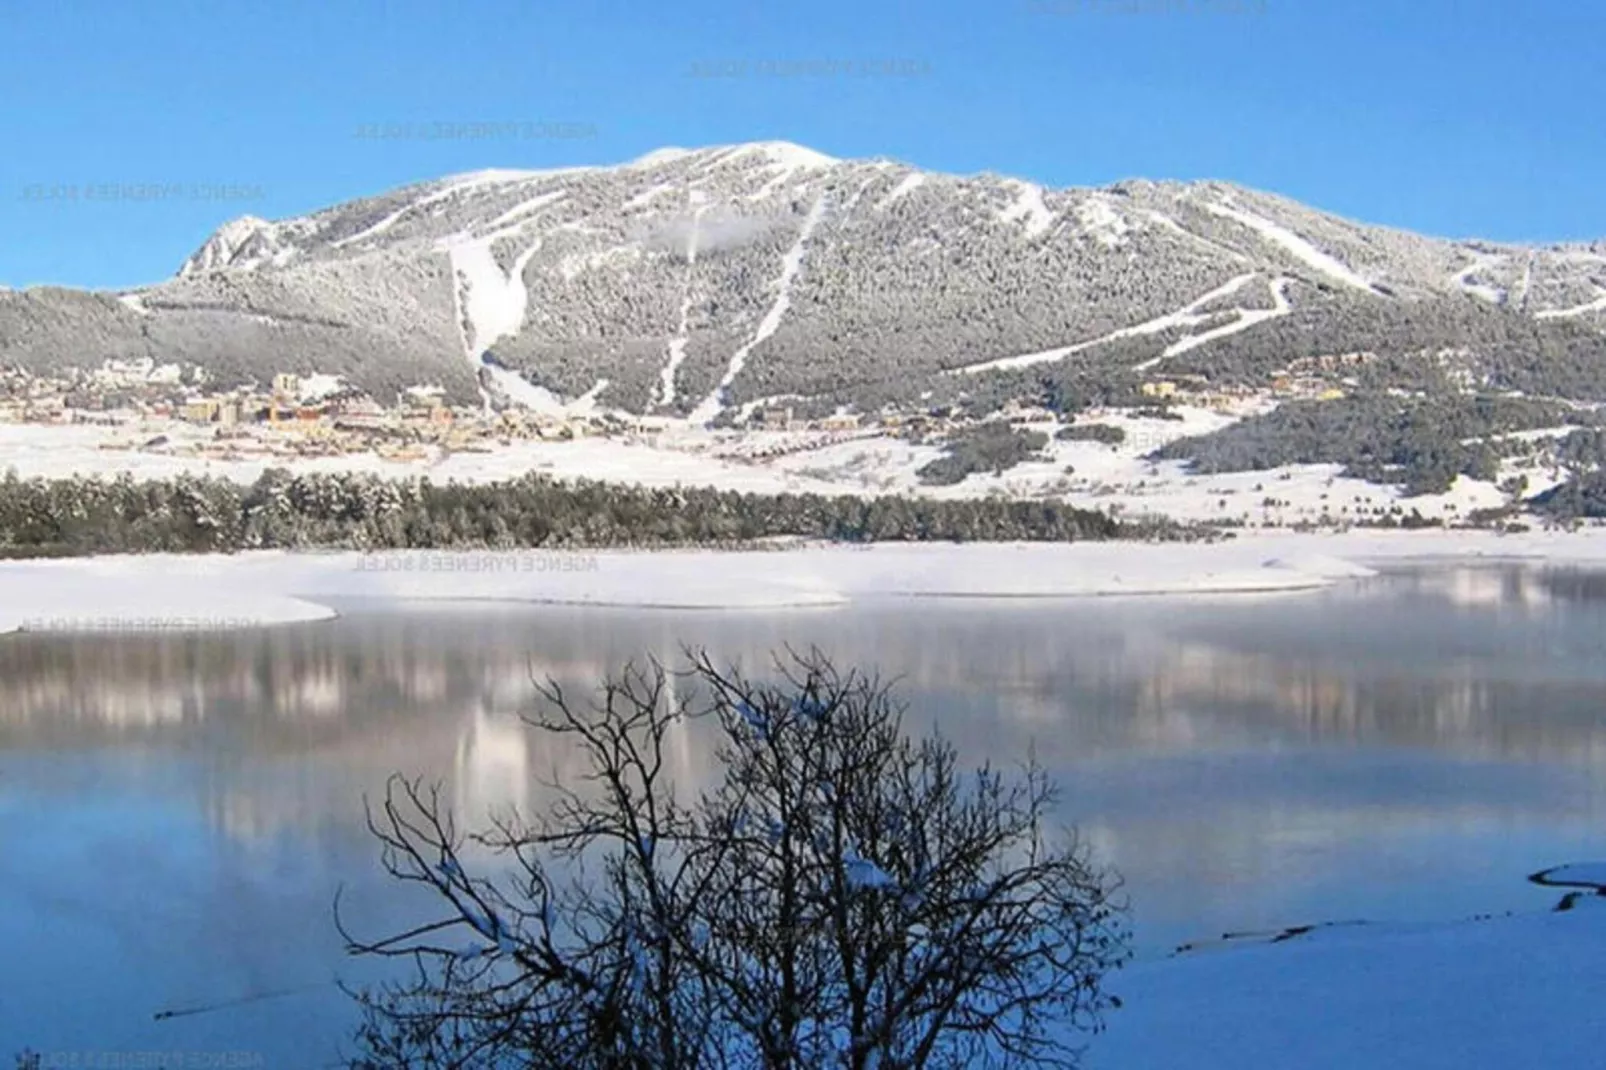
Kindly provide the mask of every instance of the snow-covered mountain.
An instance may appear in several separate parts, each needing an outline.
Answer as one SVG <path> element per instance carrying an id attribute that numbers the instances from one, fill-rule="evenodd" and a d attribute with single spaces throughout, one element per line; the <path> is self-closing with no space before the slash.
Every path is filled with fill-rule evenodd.
<path id="1" fill-rule="evenodd" d="M 1127 181 L 1102 189 L 1052 189 L 1000 175 L 957 176 L 928 172 L 888 160 L 838 160 L 787 142 L 662 150 L 619 166 L 461 174 L 277 222 L 246 216 L 223 225 L 168 281 L 125 296 L 45 288 L 0 294 L 0 362 L 35 367 L 134 356 L 206 365 L 219 380 L 264 379 L 279 370 L 341 374 L 384 398 L 409 383 L 436 382 L 466 401 L 485 389 L 536 404 L 579 397 L 603 406 L 708 418 L 765 397 L 794 397 L 805 404 L 873 406 L 918 398 L 936 383 L 975 383 L 1066 367 L 1176 369 L 1238 376 L 1302 353 L 1371 349 L 1487 351 L 1491 362 L 1530 350 L 1590 367 L 1606 350 L 1606 244 L 1535 248 L 1443 240 L 1351 222 L 1276 196 L 1223 183 Z"/>

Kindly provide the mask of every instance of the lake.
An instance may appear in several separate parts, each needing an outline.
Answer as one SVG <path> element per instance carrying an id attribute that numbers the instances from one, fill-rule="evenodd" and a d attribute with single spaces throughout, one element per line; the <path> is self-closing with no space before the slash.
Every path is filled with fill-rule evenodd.
<path id="1" fill-rule="evenodd" d="M 1125 878 L 1141 956 L 1162 955 L 1184 941 L 1327 920 L 1426 920 L 1549 907 L 1557 894 L 1524 883 L 1528 872 L 1606 852 L 1606 572 L 1518 565 L 1402 567 L 1322 592 L 1250 597 L 1052 600 L 904 600 L 785 612 L 681 612 L 470 604 L 340 603 L 341 620 L 228 634 L 0 637 L 0 1066 L 25 1045 L 47 1054 L 45 1065 L 143 1065 L 130 1052 L 186 1052 L 175 1065 L 333 1066 L 355 1016 L 334 983 L 373 976 L 343 955 L 331 908 L 340 887 L 348 917 L 378 935 L 417 909 L 383 877 L 361 802 L 396 771 L 444 778 L 461 822 L 475 826 L 494 808 L 540 804 L 535 778 L 561 760 L 516 718 L 533 696 L 532 672 L 580 690 L 632 657 L 677 660 L 681 643 L 758 670 L 781 645 L 818 646 L 839 661 L 895 676 L 916 730 L 940 729 L 970 761 L 1023 759 L 1030 745 L 1063 785 L 1063 813 Z M 681 776 L 705 776 L 707 755 L 683 753 Z"/>

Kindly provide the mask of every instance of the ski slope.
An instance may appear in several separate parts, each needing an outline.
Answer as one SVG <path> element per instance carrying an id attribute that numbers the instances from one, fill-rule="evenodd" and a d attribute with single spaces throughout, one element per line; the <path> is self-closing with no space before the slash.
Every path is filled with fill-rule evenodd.
<path id="1" fill-rule="evenodd" d="M 430 206 L 450 199 L 469 190 L 490 185 L 499 185 L 525 181 L 544 176 L 547 172 L 502 170 L 478 172 L 450 179 L 445 187 L 411 202 L 394 211 L 364 230 L 331 243 L 331 248 L 339 249 L 383 234 L 404 217 Z"/>
<path id="2" fill-rule="evenodd" d="M 775 284 L 778 290 L 775 300 L 760 322 L 752 338 L 734 353 L 725 374 L 715 388 L 693 411 L 689 419 L 694 423 L 707 424 L 724 408 L 724 397 L 729 387 L 745 366 L 747 357 L 751 350 L 774 334 L 790 305 L 790 290 L 802 266 L 810 238 L 824 214 L 826 200 L 823 196 L 816 200 L 805 219 L 794 244 L 783 257 L 782 270 Z"/>
<path id="3" fill-rule="evenodd" d="M 1128 337 L 1158 333 L 1179 326 L 1192 326 L 1209 318 L 1196 310 L 1217 299 L 1234 293 L 1256 277 L 1256 273 L 1250 272 L 1235 277 L 1179 309 L 1143 323 L 1117 330 L 1091 340 L 1040 352 L 990 360 L 952 370 L 949 374 L 972 374 L 987 371 L 1021 368 L 1059 360 L 1069 355 L 1112 341 Z"/>
<path id="4" fill-rule="evenodd" d="M 1597 295 L 1595 299 L 1582 305 L 1564 309 L 1545 310 L 1534 313 L 1535 318 L 1545 319 L 1564 318 L 1588 314 L 1596 312 L 1606 312 L 1606 288 L 1595 286 Z"/>
<path id="5" fill-rule="evenodd" d="M 1239 317 L 1236 321 L 1208 331 L 1181 339 L 1171 345 L 1158 357 L 1135 366 L 1134 371 L 1142 372 L 1150 369 L 1163 361 L 1224 337 L 1239 333 L 1268 320 L 1287 315 L 1291 310 L 1285 287 L 1291 280 L 1284 276 L 1270 282 L 1270 290 L 1275 303 L 1274 308 L 1267 310 L 1236 309 Z"/>
<path id="6" fill-rule="evenodd" d="M 1373 292 L 1371 283 L 1334 257 L 1318 249 L 1304 238 L 1272 221 L 1246 211 L 1228 202 L 1203 202 L 1202 207 L 1213 214 L 1231 219 L 1253 230 L 1270 243 L 1277 246 L 1314 270 L 1339 283 L 1368 292 Z"/>
<path id="7" fill-rule="evenodd" d="M 1506 257 L 1492 254 L 1474 253 L 1474 262 L 1458 271 L 1453 277 L 1453 283 L 1464 291 L 1491 303 L 1501 304 L 1506 298 L 1506 291 L 1497 287 L 1471 282 L 1471 276 L 1483 270 L 1495 267 L 1505 262 Z"/>

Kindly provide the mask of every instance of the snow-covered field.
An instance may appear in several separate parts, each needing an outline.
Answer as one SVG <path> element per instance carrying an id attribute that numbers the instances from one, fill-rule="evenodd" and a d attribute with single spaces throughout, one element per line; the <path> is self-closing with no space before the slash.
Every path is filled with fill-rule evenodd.
<path id="1" fill-rule="evenodd" d="M 268 468 L 283 467 L 298 473 L 360 472 L 398 478 L 425 475 L 438 482 L 486 483 L 513 478 L 534 470 L 561 478 L 583 478 L 648 486 L 717 486 L 724 489 L 761 493 L 797 492 L 846 493 L 846 488 L 735 460 L 724 460 L 688 450 L 657 448 L 616 439 L 593 438 L 570 441 L 519 441 L 490 453 L 457 452 L 433 462 L 392 461 L 373 454 L 308 458 L 256 457 L 232 461 L 153 452 L 99 449 L 111 436 L 106 428 L 0 424 L 0 471 L 14 467 L 20 476 L 63 478 L 81 474 L 113 475 L 125 471 L 141 478 L 163 478 L 186 472 L 250 482 Z M 188 439 L 176 428 L 166 432 L 175 441 L 205 441 L 203 437 Z"/>
<path id="2" fill-rule="evenodd" d="M 0 564 L 0 631 L 146 627 L 191 628 L 242 626 L 328 617 L 323 601 L 351 598 L 478 600 L 651 607 L 772 609 L 829 606 L 880 598 L 985 598 L 1123 596 L 1163 594 L 1220 595 L 1308 590 L 1372 574 L 1365 563 L 1425 557 L 1509 558 L 1606 563 L 1606 527 L 1578 533 L 1384 532 L 1323 535 L 1260 534 L 1216 544 L 1079 543 L 1075 544 L 880 544 L 866 548 L 815 546 L 756 551 L 434 552 L 294 554 L 267 552 L 225 556 L 127 556 Z"/>
<path id="3" fill-rule="evenodd" d="M 1606 898 L 1579 899 L 1576 909 L 1424 926 L 1362 925 L 1321 928 L 1285 939 L 1224 946 L 1130 966 L 1113 977 L 1112 987 L 1126 1005 L 1111 1016 L 1109 1032 L 1094 1039 L 1086 1062 L 1090 1070 L 1240 1070 L 1243 1066 L 1308 1070 L 1504 1070 L 1598 1066 L 1606 1049 L 1606 1015 L 1599 1013 L 1599 993 L 1606 989 Z"/>
<path id="4" fill-rule="evenodd" d="M 1404 499 L 1397 489 L 1339 476 L 1336 465 L 1306 465 L 1210 476 L 1188 474 L 1182 461 L 1145 461 L 1144 455 L 1180 437 L 1212 432 L 1268 406 L 1248 401 L 1234 412 L 1178 406 L 1179 420 L 1154 420 L 1116 411 L 1084 420 L 1122 427 L 1128 440 L 1116 448 L 1093 442 L 1052 440 L 1057 424 L 1039 425 L 1051 438 L 1041 460 L 1021 464 L 999 475 L 977 474 L 952 487 L 922 485 L 916 472 L 943 452 L 888 435 L 795 432 L 711 433 L 682 426 L 632 439 L 595 437 L 566 441 L 515 441 L 486 453 L 456 452 L 423 461 L 392 460 L 369 454 L 308 458 L 253 457 L 230 460 L 100 447 L 111 441 L 143 441 L 160 431 L 174 444 L 206 442 L 207 434 L 177 423 L 144 432 L 86 426 L 0 425 L 0 469 L 13 468 L 23 477 L 129 472 L 138 477 L 165 477 L 188 471 L 249 482 L 275 465 L 306 473 L 352 471 L 399 477 L 425 475 L 436 481 L 493 482 L 536 471 L 560 478 L 585 478 L 655 487 L 706 486 L 743 492 L 870 496 L 900 494 L 946 499 L 990 496 L 1055 497 L 1074 505 L 1127 515 L 1156 514 L 1184 520 L 1230 519 L 1248 528 L 1281 528 L 1326 520 L 1335 524 L 1362 519 L 1397 505 L 1428 517 L 1451 520 L 1506 501 L 1495 483 L 1460 478 L 1449 493 Z M 1532 494 L 1559 481 L 1557 473 L 1512 463 L 1499 476 L 1526 474 Z"/>

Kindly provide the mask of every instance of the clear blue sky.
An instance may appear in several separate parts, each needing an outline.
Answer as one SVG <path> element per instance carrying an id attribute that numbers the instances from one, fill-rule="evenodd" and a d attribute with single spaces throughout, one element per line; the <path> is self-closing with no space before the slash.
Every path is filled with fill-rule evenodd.
<path id="1" fill-rule="evenodd" d="M 966 173 L 989 170 L 1061 185 L 1102 184 L 1127 177 L 1227 179 L 1278 192 L 1348 216 L 1449 236 L 1544 241 L 1606 237 L 1606 4 L 1591 0 L 824 0 L 803 4 L 761 0 L 5 0 L 0 14 L 0 285 L 128 286 L 163 279 L 220 223 L 245 213 L 276 219 L 448 173 L 484 168 L 621 162 L 656 147 L 785 138 L 837 156 L 892 156 L 927 168 Z M 438 123 L 589 124 L 593 136 L 567 137 L 361 138 L 361 128 Z M 769 73 L 760 64 L 907 63 L 913 73 Z M 696 77 L 697 65 L 744 65 L 745 76 Z"/>

